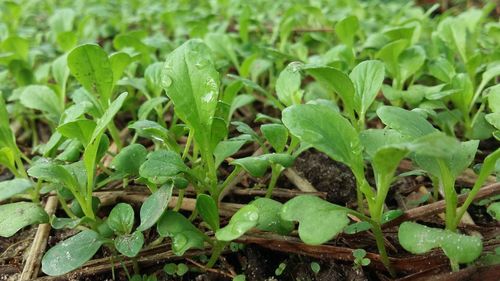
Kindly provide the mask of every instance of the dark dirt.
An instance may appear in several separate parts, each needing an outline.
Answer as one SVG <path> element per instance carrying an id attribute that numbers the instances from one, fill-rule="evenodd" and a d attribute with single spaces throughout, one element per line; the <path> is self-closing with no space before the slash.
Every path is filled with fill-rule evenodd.
<path id="1" fill-rule="evenodd" d="M 36 232 L 36 227 L 29 227 L 24 230 L 19 232 L 12 237 L 8 238 L 0 238 L 0 280 L 9 280 L 9 278 L 15 274 L 21 273 L 23 268 L 24 262 L 24 253 L 28 250 L 31 245 L 34 236 Z"/>
<path id="2" fill-rule="evenodd" d="M 327 192 L 327 200 L 333 203 L 343 205 L 349 205 L 356 201 L 356 184 L 354 176 L 349 168 L 345 165 L 331 159 L 326 155 L 315 150 L 304 151 L 296 160 L 295 167 L 299 174 L 309 181 L 318 191 Z"/>

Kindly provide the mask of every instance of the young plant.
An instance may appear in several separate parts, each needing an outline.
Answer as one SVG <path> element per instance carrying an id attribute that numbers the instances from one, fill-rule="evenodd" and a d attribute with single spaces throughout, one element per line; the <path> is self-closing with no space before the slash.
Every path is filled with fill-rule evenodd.
<path id="1" fill-rule="evenodd" d="M 377 112 L 382 121 L 390 128 L 399 132 L 404 139 L 425 138 L 433 139 L 438 142 L 433 146 L 443 146 L 443 151 L 450 150 L 450 152 L 442 155 L 432 153 L 423 155 L 421 151 L 417 151 L 412 157 L 416 164 L 425 170 L 433 177 L 437 179 L 438 185 L 434 186 L 435 194 L 439 188 L 443 190 L 446 204 L 445 217 L 446 231 L 428 229 L 408 222 L 400 227 L 399 234 L 402 239 L 401 244 L 411 252 L 418 253 L 426 252 L 435 247 L 441 247 L 450 259 L 453 270 L 458 270 L 458 263 L 467 263 L 478 257 L 481 252 L 482 244 L 479 238 L 466 236 L 455 233 L 462 217 L 473 200 L 480 188 L 494 169 L 496 161 L 500 158 L 500 149 L 496 150 L 485 158 L 479 175 L 464 204 L 459 208 L 457 200 L 458 195 L 455 189 L 455 180 L 460 173 L 472 163 L 478 146 L 478 141 L 459 142 L 451 138 L 441 138 L 436 140 L 434 136 L 436 131 L 431 124 L 417 113 L 394 107 L 381 107 Z M 443 241 L 454 244 L 443 244 L 437 240 L 426 247 L 422 248 L 418 246 L 421 240 L 412 238 L 416 233 L 431 232 L 438 237 L 444 237 Z M 450 245 L 456 245 L 452 251 Z M 459 241 L 469 241 L 463 243 Z M 449 235 L 444 233 L 452 233 Z"/>

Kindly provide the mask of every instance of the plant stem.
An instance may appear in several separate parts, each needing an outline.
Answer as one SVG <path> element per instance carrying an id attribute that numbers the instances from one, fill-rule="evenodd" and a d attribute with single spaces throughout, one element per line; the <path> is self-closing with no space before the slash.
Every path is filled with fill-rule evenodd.
<path id="1" fill-rule="evenodd" d="M 212 254 L 206 266 L 206 267 L 211 268 L 214 266 L 221 254 L 223 250 L 227 243 L 228 242 L 220 241 L 216 241 L 212 251 Z"/>
<path id="2" fill-rule="evenodd" d="M 282 169 L 281 165 L 277 164 L 272 164 L 271 167 L 271 177 L 266 194 L 265 198 L 271 198 L 273 190 L 276 185 L 278 179 L 281 173 Z"/>
<path id="3" fill-rule="evenodd" d="M 219 200 L 220 195 L 230 183 L 234 180 L 241 170 L 241 167 L 239 166 L 235 166 L 233 170 L 226 178 L 223 183 L 219 186 L 218 191 L 215 197 L 216 197 L 217 201 L 216 202 L 220 201 Z"/>
<path id="4" fill-rule="evenodd" d="M 179 211 L 182 205 L 182 203 L 185 193 L 185 189 L 180 189 L 179 192 L 178 197 L 175 208 L 174 207 L 174 211 Z"/>
<path id="5" fill-rule="evenodd" d="M 372 225 L 372 231 L 375 237 L 377 246 L 381 259 L 382 262 L 389 272 L 392 277 L 396 276 L 393 268 L 392 267 L 386 251 L 383 233 L 381 229 L 380 224 L 377 223 Z"/>
<path id="6" fill-rule="evenodd" d="M 456 262 L 450 259 L 450 265 L 453 272 L 456 272 L 460 270 L 459 264 Z"/>
<path id="7" fill-rule="evenodd" d="M 194 136 L 193 130 L 190 130 L 188 136 L 184 149 L 182 156 L 183 161 L 188 155 L 190 149 L 192 140 Z"/>
<path id="8" fill-rule="evenodd" d="M 118 150 L 119 152 L 123 146 L 122 142 L 121 141 L 120 135 L 114 123 L 114 121 L 111 121 L 108 126 L 108 129 L 110 133 L 112 138 L 115 143 Z"/>

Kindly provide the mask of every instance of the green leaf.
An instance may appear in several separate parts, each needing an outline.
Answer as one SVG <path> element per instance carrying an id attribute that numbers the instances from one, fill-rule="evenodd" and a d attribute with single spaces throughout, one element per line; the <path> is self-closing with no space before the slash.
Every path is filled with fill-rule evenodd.
<path id="1" fill-rule="evenodd" d="M 361 131 L 359 136 L 361 143 L 365 150 L 365 153 L 371 158 L 373 158 L 376 152 L 381 148 L 385 146 L 388 146 L 400 143 L 404 141 L 402 136 L 397 130 L 387 129 L 369 129 Z"/>
<path id="2" fill-rule="evenodd" d="M 215 158 L 215 164 L 217 168 L 227 157 L 228 157 L 239 151 L 244 144 L 248 142 L 248 140 L 244 139 L 231 139 L 219 142 L 215 148 L 213 153 Z"/>
<path id="3" fill-rule="evenodd" d="M 9 180 L 4 181 L 0 182 L 0 202 L 13 196 L 17 194 L 23 193 L 33 187 L 32 183 L 28 179 L 16 178 L 15 179 Z"/>
<path id="4" fill-rule="evenodd" d="M 157 230 L 160 236 L 165 237 L 171 237 L 172 241 L 172 250 L 176 255 L 181 256 L 188 250 L 192 248 L 202 249 L 204 246 L 204 241 L 207 237 L 199 230 L 187 219 L 183 215 L 173 211 L 167 211 L 160 219 L 157 226 Z"/>
<path id="5" fill-rule="evenodd" d="M 300 73 L 301 63 L 297 62 L 291 62 L 285 69 L 281 71 L 276 82 L 276 93 L 279 99 L 284 105 L 289 106 L 296 103 L 300 103 L 303 94 L 300 90 L 301 82 L 301 75 Z"/>
<path id="6" fill-rule="evenodd" d="M 64 166 L 52 163 L 38 163 L 33 166 L 27 171 L 30 176 L 36 178 L 50 182 L 61 183 L 63 184 L 74 192 L 79 189 L 80 186 L 77 179 L 73 176 L 71 172 Z"/>
<path id="7" fill-rule="evenodd" d="M 86 119 L 82 119 L 68 122 L 57 127 L 57 131 L 62 135 L 70 139 L 75 139 L 85 146 L 89 144 L 93 133 L 96 127 L 96 123 L 94 121 Z"/>
<path id="8" fill-rule="evenodd" d="M 384 124 L 388 127 L 394 129 L 399 132 L 404 136 L 411 139 L 419 137 L 436 132 L 435 128 L 417 112 L 409 111 L 398 107 L 390 106 L 384 106 L 377 109 L 377 114 Z"/>
<path id="9" fill-rule="evenodd" d="M 136 144 L 132 144 L 122 149 L 115 157 L 111 163 L 111 167 L 120 172 L 127 175 L 138 175 L 141 164 L 146 161 L 147 153 L 147 149 L 140 144 Z"/>
<path id="10" fill-rule="evenodd" d="M 211 196 L 205 194 L 201 194 L 197 196 L 196 203 L 196 208 L 204 221 L 210 226 L 213 231 L 217 231 L 220 227 L 219 222 L 219 214 L 217 204 Z"/>
<path id="11" fill-rule="evenodd" d="M 162 83 L 167 94 L 174 104 L 176 113 L 182 121 L 194 130 L 194 138 L 201 148 L 205 150 L 209 150 L 211 145 L 211 131 L 213 119 L 214 118 L 218 101 L 219 89 L 219 75 L 214 66 L 209 48 L 199 39 L 192 39 L 180 46 L 167 56 L 163 69 L 162 76 Z"/>
<path id="12" fill-rule="evenodd" d="M 161 184 L 172 177 L 177 175 L 180 173 L 188 171 L 188 167 L 184 163 L 180 156 L 176 152 L 164 150 L 159 150 L 152 152 L 148 155 L 146 160 L 140 167 L 139 172 L 140 176 L 146 178 L 150 181 L 159 184 Z"/>
<path id="13" fill-rule="evenodd" d="M 256 228 L 263 231 L 269 231 L 285 235 L 291 232 L 294 228 L 294 223 L 292 222 L 283 220 L 280 216 L 280 212 L 283 204 L 277 201 L 267 198 L 259 198 L 250 203 L 257 207 L 259 211 L 259 218 L 257 223 Z"/>
<path id="14" fill-rule="evenodd" d="M 260 128 L 264 136 L 269 142 L 276 152 L 280 153 L 284 151 L 288 138 L 288 131 L 285 126 L 284 126 L 280 124 L 265 124 L 260 127 Z"/>
<path id="15" fill-rule="evenodd" d="M 401 81 L 406 81 L 409 77 L 417 72 L 423 65 L 425 61 L 426 57 L 425 51 L 422 47 L 418 46 L 413 46 L 403 51 L 400 55 L 398 59 L 400 68 L 400 77 Z"/>
<path id="16" fill-rule="evenodd" d="M 163 185 L 159 190 L 158 190 L 148 197 L 142 205 L 140 210 L 140 214 L 141 224 L 137 227 L 137 231 L 143 231 L 153 226 L 160 218 L 164 212 L 167 208 L 171 197 L 173 188 L 173 183 Z"/>
<path id="17" fill-rule="evenodd" d="M 15 159 L 15 155 L 11 148 L 9 147 L 4 147 L 0 148 L 0 165 L 4 165 L 7 168 L 14 174 L 18 173 L 16 168 Z"/>
<path id="18" fill-rule="evenodd" d="M 285 203 L 281 211 L 281 218 L 288 221 L 299 221 L 299 226 L 298 230 L 301 240 L 305 243 L 311 245 L 317 245 L 325 243 L 334 237 L 344 229 L 349 223 L 346 211 L 339 209 L 337 206 L 312 195 L 301 195 L 292 199 Z"/>
<path id="19" fill-rule="evenodd" d="M 352 16 L 348 16 L 345 18 L 336 23 L 335 27 L 335 31 L 341 42 L 348 46 L 352 46 L 354 42 L 354 38 L 359 27 L 359 21 L 357 17 L 353 15 Z"/>
<path id="20" fill-rule="evenodd" d="M 50 119 L 54 122 L 57 123 L 61 114 L 63 110 L 61 103 L 56 93 L 50 88 L 46 86 L 42 85 L 30 85 L 25 88 L 22 92 L 20 99 L 21 104 L 26 107 L 32 109 L 39 110 L 47 114 Z"/>
<path id="21" fill-rule="evenodd" d="M 399 242 L 405 250 L 415 254 L 420 254 L 428 252 L 432 249 L 438 247 L 442 248 L 447 257 L 451 260 L 458 263 L 469 263 L 478 258 L 482 251 L 482 242 L 480 237 L 462 235 L 451 231 L 432 228 L 411 222 L 405 222 L 400 225 L 398 235 Z"/>
<path id="22" fill-rule="evenodd" d="M 144 237 L 141 231 L 136 231 L 131 234 L 126 234 L 117 236 L 114 240 L 114 245 L 117 250 L 122 254 L 128 257 L 134 257 L 138 254 L 142 247 L 144 243 Z"/>
<path id="23" fill-rule="evenodd" d="M 91 259 L 99 249 L 103 243 L 97 232 L 90 230 L 85 230 L 64 241 L 57 244 L 46 252 L 42 260 L 42 271 L 49 276 L 57 276 L 62 275 L 80 267 L 87 261 Z"/>
<path id="24" fill-rule="evenodd" d="M 259 218 L 259 210 L 257 206 L 251 205 L 246 205 L 237 211 L 231 218 L 228 224 L 224 227 L 215 232 L 215 236 L 217 240 L 222 241 L 232 241 L 240 237 L 245 233 L 257 225 Z"/>
<path id="25" fill-rule="evenodd" d="M 399 80 L 400 72 L 399 60 L 398 59 L 401 54 L 406 48 L 408 44 L 408 40 L 404 39 L 399 39 L 388 44 L 383 47 L 376 55 L 376 57 L 381 59 L 385 63 L 387 71 Z"/>
<path id="26" fill-rule="evenodd" d="M 139 120 L 129 125 L 129 128 L 136 130 L 136 131 L 139 136 L 159 141 L 164 142 L 168 139 L 168 130 L 157 123 L 153 121 L 147 120 Z"/>
<path id="27" fill-rule="evenodd" d="M 234 160 L 229 164 L 233 165 L 237 165 L 241 167 L 251 175 L 254 177 L 263 177 L 269 167 L 273 164 L 279 164 L 286 168 L 291 166 L 294 162 L 295 158 L 289 154 L 283 153 L 271 153 L 258 156 L 251 156 Z"/>
<path id="28" fill-rule="evenodd" d="M 134 222 L 134 212 L 133 207 L 126 203 L 119 203 L 112 209 L 106 221 L 109 227 L 115 232 L 122 234 L 129 234 L 132 230 Z"/>
<path id="29" fill-rule="evenodd" d="M 153 110 L 160 105 L 168 100 L 166 97 L 156 97 L 150 99 L 145 102 L 139 107 L 138 114 L 138 120 L 146 120 L 151 111 Z"/>
<path id="30" fill-rule="evenodd" d="M 10 237 L 18 231 L 24 227 L 29 225 L 43 223 L 47 223 L 49 220 L 47 213 L 44 210 L 39 204 L 28 202 L 19 202 L 2 205 L 0 205 L 0 237 Z"/>
<path id="31" fill-rule="evenodd" d="M 84 44 L 73 49 L 68 56 L 68 66 L 71 72 L 84 88 L 95 96 L 101 97 L 102 105 L 106 108 L 110 101 L 113 82 L 113 69 L 107 54 L 100 46 L 92 44 Z"/>
<path id="32" fill-rule="evenodd" d="M 497 202 L 493 203 L 489 206 L 488 206 L 487 210 L 488 214 L 489 214 L 498 221 L 500 221 L 500 202 Z"/>
<path id="33" fill-rule="evenodd" d="M 119 80 L 127 66 L 132 62 L 132 58 L 127 53 L 123 52 L 117 52 L 109 56 L 109 62 L 111 66 L 113 77 L 113 83 L 115 83 Z"/>
<path id="34" fill-rule="evenodd" d="M 384 78 L 384 66 L 382 62 L 374 60 L 368 60 L 357 65 L 352 71 L 349 76 L 353 83 L 355 88 L 354 105 L 356 111 L 360 116 L 364 116 L 376 97 L 382 85 Z"/>
<path id="35" fill-rule="evenodd" d="M 362 150 L 357 131 L 352 126 L 349 121 L 336 112 L 325 106 L 308 104 L 304 105 L 297 105 L 286 108 L 282 114 L 283 122 L 293 135 L 297 137 L 303 142 L 311 145 L 315 148 L 331 157 L 333 159 L 344 163 L 353 169 L 357 169 L 363 165 Z"/>
<path id="36" fill-rule="evenodd" d="M 320 83 L 325 86 L 328 90 L 336 92 L 342 100 L 344 112 L 350 117 L 354 117 L 354 102 L 355 90 L 354 85 L 347 74 L 337 69 L 330 67 L 322 67 L 308 66 L 303 68 Z"/>

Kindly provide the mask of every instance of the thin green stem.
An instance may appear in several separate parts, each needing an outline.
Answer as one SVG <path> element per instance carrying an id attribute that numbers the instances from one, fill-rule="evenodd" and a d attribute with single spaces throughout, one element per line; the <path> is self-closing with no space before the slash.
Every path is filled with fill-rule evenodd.
<path id="1" fill-rule="evenodd" d="M 119 132 L 115 125 L 113 121 L 111 121 L 108 126 L 108 129 L 115 144 L 118 150 L 119 152 L 123 146 L 123 144 L 121 140 Z"/>
<path id="2" fill-rule="evenodd" d="M 180 189 L 179 192 L 175 208 L 174 207 L 174 211 L 179 211 L 182 205 L 182 203 L 185 193 L 185 189 Z"/>
<path id="3" fill-rule="evenodd" d="M 372 231 L 375 237 L 377 246 L 381 259 L 382 262 L 392 277 L 396 277 L 395 272 L 391 264 L 385 247 L 385 243 L 383 233 L 381 229 L 380 224 L 374 224 L 376 225 L 372 225 Z"/>
<path id="4" fill-rule="evenodd" d="M 216 197 L 217 201 L 218 202 L 220 195 L 227 187 L 236 177 L 240 172 L 241 171 L 241 167 L 239 166 L 235 166 L 233 170 L 226 178 L 223 183 L 219 186 L 218 191 L 215 197 Z"/>
<path id="5" fill-rule="evenodd" d="M 281 165 L 277 164 L 272 164 L 271 167 L 271 177 L 266 194 L 265 198 L 271 198 L 273 192 L 274 186 L 275 188 L 278 179 L 280 175 L 282 170 L 283 170 Z"/>
<path id="6" fill-rule="evenodd" d="M 206 267 L 211 268 L 214 266 L 221 254 L 224 248 L 227 244 L 227 242 L 221 241 L 216 241 L 216 242 L 212 250 L 212 254 L 206 266 Z"/>
<path id="7" fill-rule="evenodd" d="M 183 161 L 187 156 L 188 156 L 191 145 L 194 135 L 193 130 L 190 130 L 188 136 L 184 149 L 182 156 Z"/>

